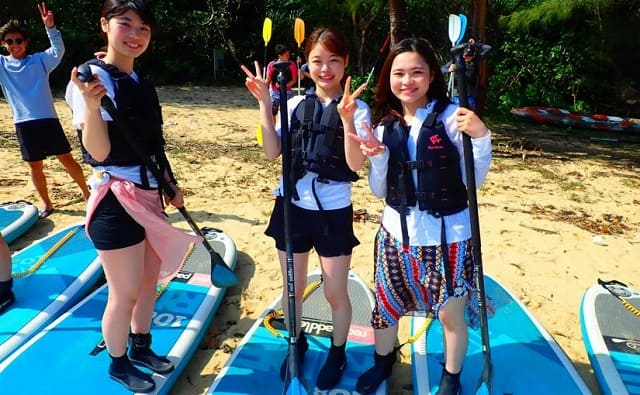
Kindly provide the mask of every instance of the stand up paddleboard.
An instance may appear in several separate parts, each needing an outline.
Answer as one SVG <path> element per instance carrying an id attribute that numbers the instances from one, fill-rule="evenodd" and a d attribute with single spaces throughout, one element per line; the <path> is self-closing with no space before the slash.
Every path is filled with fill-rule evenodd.
<path id="1" fill-rule="evenodd" d="M 30 229 L 38 220 L 38 209 L 30 203 L 25 201 L 20 201 L 16 202 L 7 202 L 0 204 L 0 227 L 2 236 L 7 243 L 10 243 Z"/>
<path id="2" fill-rule="evenodd" d="M 324 296 L 322 285 L 314 289 L 303 301 L 302 328 L 306 335 L 309 346 L 302 368 L 303 377 L 311 394 L 354 394 L 358 377 L 373 365 L 374 345 L 373 329 L 370 324 L 372 310 L 375 302 L 372 292 L 359 276 L 350 271 L 348 281 L 348 290 L 352 306 L 352 321 L 346 348 L 347 358 L 347 365 L 340 382 L 335 388 L 327 391 L 320 391 L 315 385 L 318 373 L 325 361 L 330 346 L 332 331 L 332 321 L 330 307 Z M 283 393 L 283 383 L 278 372 L 288 350 L 287 335 L 283 320 L 272 320 L 271 324 L 280 337 L 273 334 L 265 325 L 264 318 L 281 308 L 280 297 L 265 311 L 250 329 L 214 381 L 207 394 L 225 395 L 230 394 L 259 394 L 263 395 Z M 315 270 L 308 275 L 307 284 L 315 284 L 321 281 L 320 270 Z M 377 394 L 387 394 L 387 383 L 380 386 Z"/>
<path id="3" fill-rule="evenodd" d="M 14 279 L 13 291 L 17 301 L 0 318 L 0 361 L 7 357 L 14 350 L 46 325 L 56 318 L 89 292 L 102 275 L 101 265 L 96 250 L 86 235 L 83 224 L 76 224 L 35 242 L 12 256 L 12 275 Z"/>
<path id="4" fill-rule="evenodd" d="M 110 358 L 102 340 L 101 319 L 106 304 L 108 289 L 105 284 L 49 325 L 0 364 L 0 388 L 8 393 L 33 394 L 120 394 L 129 393 L 124 386 L 109 378 L 108 373 Z M 187 259 L 181 271 L 166 287 L 160 287 L 151 328 L 153 350 L 160 355 L 166 355 L 175 365 L 175 371 L 166 375 L 153 374 L 156 385 L 155 394 L 166 394 L 177 379 L 198 347 L 226 291 L 211 285 L 210 273 L 211 257 L 202 243 L 197 243 Z M 222 256 L 226 264 L 233 268 L 236 262 L 236 246 L 224 232 L 214 229 L 204 229 L 204 233 L 211 247 Z"/>
<path id="5" fill-rule="evenodd" d="M 562 349 L 520 301 L 492 277 L 485 275 L 485 289 L 488 297 L 492 299 L 495 305 L 495 315 L 489 319 L 489 331 L 493 373 L 491 383 L 491 394 L 508 394 L 529 395 L 552 394 L 590 394 L 590 391 Z M 421 395 L 435 394 L 439 386 L 444 358 L 442 328 L 439 321 L 433 319 L 427 329 L 412 346 L 412 363 L 414 386 L 414 394 Z M 483 365 L 481 330 L 469 330 L 469 347 L 463 365 L 461 379 L 463 395 L 476 394 Z M 416 335 L 421 329 L 428 318 L 422 317 L 411 317 L 411 335 Z"/>
<path id="6" fill-rule="evenodd" d="M 584 295 L 582 300 L 580 314 L 582 333 L 588 355 L 594 369 L 595 375 L 602 391 L 606 395 L 613 394 L 617 395 L 640 394 L 640 291 L 632 289 L 624 284 L 616 281 L 609 282 L 599 281 L 600 284 L 591 286 Z"/>

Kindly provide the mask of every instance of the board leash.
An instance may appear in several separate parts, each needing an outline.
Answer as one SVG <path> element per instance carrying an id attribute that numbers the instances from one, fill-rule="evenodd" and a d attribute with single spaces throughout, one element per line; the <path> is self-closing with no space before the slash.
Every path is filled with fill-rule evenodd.
<path id="1" fill-rule="evenodd" d="M 272 310 L 267 314 L 263 320 L 263 324 L 268 331 L 276 337 L 284 338 L 273 325 L 270 324 L 272 320 L 284 317 L 284 309 L 280 309 L 276 311 Z M 323 280 L 322 275 L 319 280 L 313 282 L 307 285 L 304 292 L 303 297 L 303 302 L 316 290 L 319 288 Z"/>
<path id="2" fill-rule="evenodd" d="M 23 278 L 28 276 L 35 272 L 39 268 L 43 265 L 45 261 L 49 258 L 57 251 L 72 237 L 82 228 L 84 228 L 84 225 L 79 225 L 67 233 L 33 264 L 30 268 L 23 272 L 11 274 L 13 278 Z"/>
<path id="3" fill-rule="evenodd" d="M 622 296 L 611 288 L 610 287 L 611 285 L 615 285 L 626 288 L 630 288 L 625 284 L 617 280 L 605 281 L 598 278 L 598 284 L 605 288 L 611 294 L 618 299 L 627 310 L 640 319 L 640 310 L 633 305 L 629 302 Z"/>

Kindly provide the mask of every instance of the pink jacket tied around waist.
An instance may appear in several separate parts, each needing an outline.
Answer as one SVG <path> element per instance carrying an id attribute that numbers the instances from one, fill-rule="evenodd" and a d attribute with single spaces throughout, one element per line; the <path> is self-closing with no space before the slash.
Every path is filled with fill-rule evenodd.
<path id="1" fill-rule="evenodd" d="M 200 236 L 191 235 L 170 225 L 162 211 L 157 190 L 145 190 L 137 188 L 132 182 L 123 180 L 109 178 L 107 174 L 102 174 L 96 178 L 101 179 L 97 184 L 93 174 L 92 191 L 87 204 L 86 227 L 88 235 L 88 224 L 99 203 L 110 189 L 128 214 L 145 229 L 146 239 L 161 260 L 161 267 L 158 282 L 159 284 L 167 282 L 177 274 L 193 244 L 204 241 Z"/>

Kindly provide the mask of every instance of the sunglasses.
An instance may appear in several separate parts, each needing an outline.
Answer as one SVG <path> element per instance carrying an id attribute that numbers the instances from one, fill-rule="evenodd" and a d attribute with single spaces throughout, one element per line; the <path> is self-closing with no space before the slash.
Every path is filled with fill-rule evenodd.
<path id="1" fill-rule="evenodd" d="M 4 41 L 8 44 L 6 45 L 13 45 L 14 41 L 17 45 L 21 45 L 24 41 L 25 40 L 21 38 L 16 38 L 18 39 L 7 39 Z"/>

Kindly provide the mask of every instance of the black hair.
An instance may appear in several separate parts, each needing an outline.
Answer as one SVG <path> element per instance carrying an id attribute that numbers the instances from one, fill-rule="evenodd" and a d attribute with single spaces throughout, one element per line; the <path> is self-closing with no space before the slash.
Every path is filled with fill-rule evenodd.
<path id="1" fill-rule="evenodd" d="M 27 33 L 18 20 L 11 20 L 1 27 L 0 28 L 0 41 L 4 41 L 6 35 L 12 33 L 20 33 L 25 41 L 28 39 Z"/>
<path id="2" fill-rule="evenodd" d="M 101 13 L 101 17 L 105 18 L 107 21 L 114 17 L 120 16 L 126 13 L 127 11 L 132 10 L 139 16 L 143 23 L 149 25 L 153 31 L 156 25 L 156 21 L 151 8 L 150 2 L 141 0 L 106 0 L 103 5 Z"/>
<path id="3" fill-rule="evenodd" d="M 402 118 L 402 105 L 399 99 L 391 92 L 390 81 L 390 77 L 392 64 L 395 58 L 399 55 L 406 52 L 414 52 L 419 54 L 427 64 L 434 77 L 429 85 L 429 89 L 427 93 L 427 99 L 430 101 L 435 99 L 449 101 L 447 94 L 447 90 L 443 75 L 433 50 L 430 44 L 426 39 L 420 38 L 406 38 L 395 44 L 391 49 L 381 69 L 378 82 L 374 110 L 374 116 L 378 121 L 389 115 L 391 115 Z"/>

